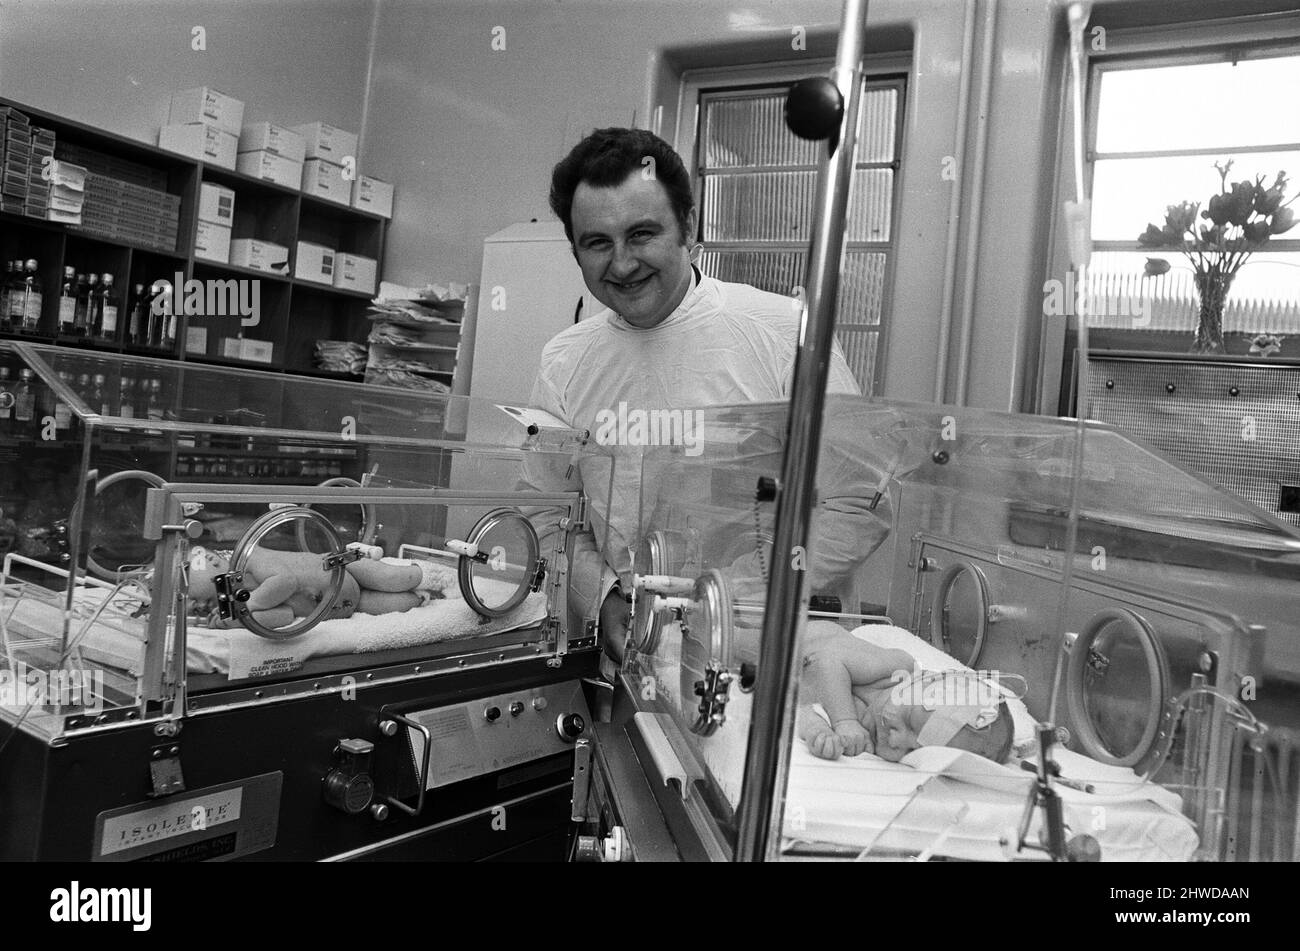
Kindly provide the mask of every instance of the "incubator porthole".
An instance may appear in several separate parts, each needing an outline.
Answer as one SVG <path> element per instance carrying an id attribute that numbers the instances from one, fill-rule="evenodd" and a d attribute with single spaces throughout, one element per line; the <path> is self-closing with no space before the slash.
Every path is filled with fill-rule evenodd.
<path id="1" fill-rule="evenodd" d="M 88 520 L 86 566 L 91 573 L 104 580 L 115 583 L 140 571 L 152 564 L 155 543 L 144 538 L 144 519 L 146 495 L 149 489 L 161 487 L 165 481 L 155 474 L 144 470 L 127 470 L 113 473 L 97 481 L 94 495 L 90 501 L 91 516 Z"/>
<path id="2" fill-rule="evenodd" d="M 235 620 L 252 632 L 268 639 L 281 640 L 301 635 L 332 614 L 348 617 L 355 609 L 359 590 L 350 596 L 345 584 L 350 578 L 341 561 L 327 568 L 326 557 L 343 550 L 343 545 L 331 522 L 318 512 L 301 506 L 271 511 L 254 522 L 241 538 L 232 555 L 225 582 L 231 597 L 230 610 Z M 262 613 L 252 608 L 257 586 L 274 578 L 287 576 L 295 580 L 295 591 L 289 599 L 277 604 L 274 612 Z"/>
<path id="3" fill-rule="evenodd" d="M 634 556 L 633 569 L 639 575 L 690 577 L 698 571 L 698 559 L 694 554 L 688 536 L 680 532 L 656 531 L 647 536 L 639 545 Z M 636 649 L 643 654 L 654 654 L 665 625 L 671 620 L 665 612 L 653 610 L 655 594 L 641 591 L 637 600 L 632 621 L 632 638 Z"/>
<path id="4" fill-rule="evenodd" d="M 1070 649 L 1067 674 L 1067 701 L 1071 724 L 1078 743 L 1086 754 L 1111 765 L 1137 767 L 1154 748 L 1167 692 L 1167 665 L 1158 638 L 1146 621 L 1132 611 L 1116 608 L 1100 612 L 1091 618 Z"/>
<path id="5" fill-rule="evenodd" d="M 305 503 L 304 507 L 319 511 L 329 519 L 344 544 L 358 542 L 369 545 L 373 543 L 378 530 L 375 506 L 366 504 L 351 505 L 328 502 Z M 320 487 L 362 488 L 362 483 L 349 477 L 334 477 L 319 483 Z"/>
<path id="6" fill-rule="evenodd" d="M 983 649 L 987 632 L 990 601 L 988 580 L 979 567 L 967 562 L 961 562 L 948 567 L 940 577 L 936 590 L 932 614 L 940 641 L 937 646 L 966 666 L 976 666 Z"/>
<path id="7" fill-rule="evenodd" d="M 530 593 L 539 558 L 540 544 L 532 523 L 518 511 L 503 508 L 490 511 L 479 520 L 463 540 L 479 553 L 475 556 L 461 555 L 458 567 L 458 580 L 461 593 L 471 608 L 484 617 L 499 617 L 509 613 L 523 603 Z"/>
<path id="8" fill-rule="evenodd" d="M 712 568 L 697 579 L 692 597 L 692 607 L 687 613 L 681 651 L 681 696 L 689 712 L 697 705 L 695 683 L 704 679 L 707 668 L 715 662 L 725 667 L 732 663 L 733 627 L 733 603 L 729 585 L 722 573 Z"/>

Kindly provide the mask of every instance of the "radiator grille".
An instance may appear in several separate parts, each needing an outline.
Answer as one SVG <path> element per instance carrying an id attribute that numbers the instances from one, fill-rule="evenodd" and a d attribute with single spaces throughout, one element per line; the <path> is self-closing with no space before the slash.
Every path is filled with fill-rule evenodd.
<path id="1" fill-rule="evenodd" d="M 1251 365 L 1106 357 L 1093 357 L 1089 363 L 1089 416 L 1119 427 L 1223 487 L 1291 524 L 1300 524 L 1300 512 L 1280 510 L 1297 508 L 1295 487 L 1300 487 L 1300 367 L 1287 365 Z"/>

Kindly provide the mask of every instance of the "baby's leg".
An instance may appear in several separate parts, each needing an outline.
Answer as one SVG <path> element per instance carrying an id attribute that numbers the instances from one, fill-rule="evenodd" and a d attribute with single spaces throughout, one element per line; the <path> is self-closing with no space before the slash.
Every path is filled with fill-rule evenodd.
<path id="1" fill-rule="evenodd" d="M 421 604 L 422 600 L 416 593 L 408 591 L 390 592 L 363 589 L 360 595 L 358 609 L 360 613 L 375 615 L 393 612 L 404 612 Z"/>
<path id="2" fill-rule="evenodd" d="M 349 564 L 347 569 L 363 588 L 375 592 L 412 592 L 420 586 L 422 572 L 417 564 L 397 565 L 365 559 Z M 363 608 L 364 613 L 385 613 L 367 611 Z"/>

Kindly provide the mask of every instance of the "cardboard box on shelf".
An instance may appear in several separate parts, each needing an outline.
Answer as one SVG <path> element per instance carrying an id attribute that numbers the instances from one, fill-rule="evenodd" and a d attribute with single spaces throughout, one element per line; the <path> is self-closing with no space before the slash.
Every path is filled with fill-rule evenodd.
<path id="1" fill-rule="evenodd" d="M 295 260 L 294 273 L 295 278 L 322 284 L 333 286 L 335 279 L 335 264 L 336 252 L 328 247 L 310 242 L 298 241 Z"/>
<path id="2" fill-rule="evenodd" d="M 267 122 L 244 125 L 240 132 L 238 149 L 240 153 L 259 151 L 266 151 L 274 153 L 290 161 L 301 163 L 305 157 L 305 141 L 302 135 L 286 127 Z"/>
<path id="3" fill-rule="evenodd" d="M 251 152 L 239 153 L 237 160 L 237 170 L 243 173 L 257 178 L 264 179 L 289 188 L 298 188 L 302 177 L 302 164 L 269 151 L 260 150 Z"/>
<path id="4" fill-rule="evenodd" d="M 233 222 L 233 212 L 236 193 L 232 189 L 213 183 L 202 183 L 199 203 L 198 216 L 200 222 L 207 222 L 229 228 Z"/>
<path id="5" fill-rule="evenodd" d="M 244 110 L 244 102 L 208 87 L 200 87 L 172 93 L 168 122 L 177 124 L 205 123 L 215 126 L 225 132 L 238 137 L 241 130 Z"/>
<path id="6" fill-rule="evenodd" d="M 288 274 L 289 249 L 276 243 L 254 238 L 231 239 L 230 246 L 230 264 L 283 275 Z"/>
<path id="7" fill-rule="evenodd" d="M 193 353 L 202 355 L 207 353 L 207 343 L 208 331 L 206 327 L 199 327 L 189 326 L 186 331 L 186 340 L 185 349 L 187 353 Z"/>
<path id="8" fill-rule="evenodd" d="M 319 159 L 308 159 L 302 165 L 301 189 L 303 193 L 348 206 L 350 200 L 352 183 L 345 178 L 343 166 Z"/>
<path id="9" fill-rule="evenodd" d="M 358 136 L 321 122 L 315 122 L 292 127 L 293 130 L 303 136 L 305 144 L 305 159 L 320 158 L 340 165 L 344 164 L 345 159 L 351 158 L 355 167 L 357 159 Z"/>
<path id="10" fill-rule="evenodd" d="M 387 218 L 392 218 L 393 189 L 392 185 L 370 176 L 361 175 L 354 181 L 352 204 L 354 208 L 374 213 Z"/>
<path id="11" fill-rule="evenodd" d="M 378 262 L 374 259 L 349 253 L 338 253 L 335 263 L 334 287 L 353 290 L 373 295 L 376 287 Z"/>
<path id="12" fill-rule="evenodd" d="M 222 356 L 233 359 L 269 363 L 273 361 L 274 344 L 272 342 L 252 339 L 227 337 L 222 339 Z"/>
<path id="13" fill-rule="evenodd" d="M 163 125 L 159 135 L 158 147 L 234 171 L 236 165 L 238 137 L 214 125 L 199 123 Z"/>
<path id="14" fill-rule="evenodd" d="M 230 263 L 231 243 L 231 227 L 202 220 L 198 222 L 194 252 L 195 257 L 224 264 Z"/>

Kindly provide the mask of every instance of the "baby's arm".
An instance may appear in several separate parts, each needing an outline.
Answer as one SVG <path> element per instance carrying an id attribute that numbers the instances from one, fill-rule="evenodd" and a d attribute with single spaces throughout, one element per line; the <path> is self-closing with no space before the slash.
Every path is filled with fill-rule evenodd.
<path id="1" fill-rule="evenodd" d="M 814 711 L 811 704 L 799 704 L 796 713 L 796 729 L 799 739 L 806 741 L 812 754 L 821 758 L 836 759 L 844 749 L 844 743 Z"/>

